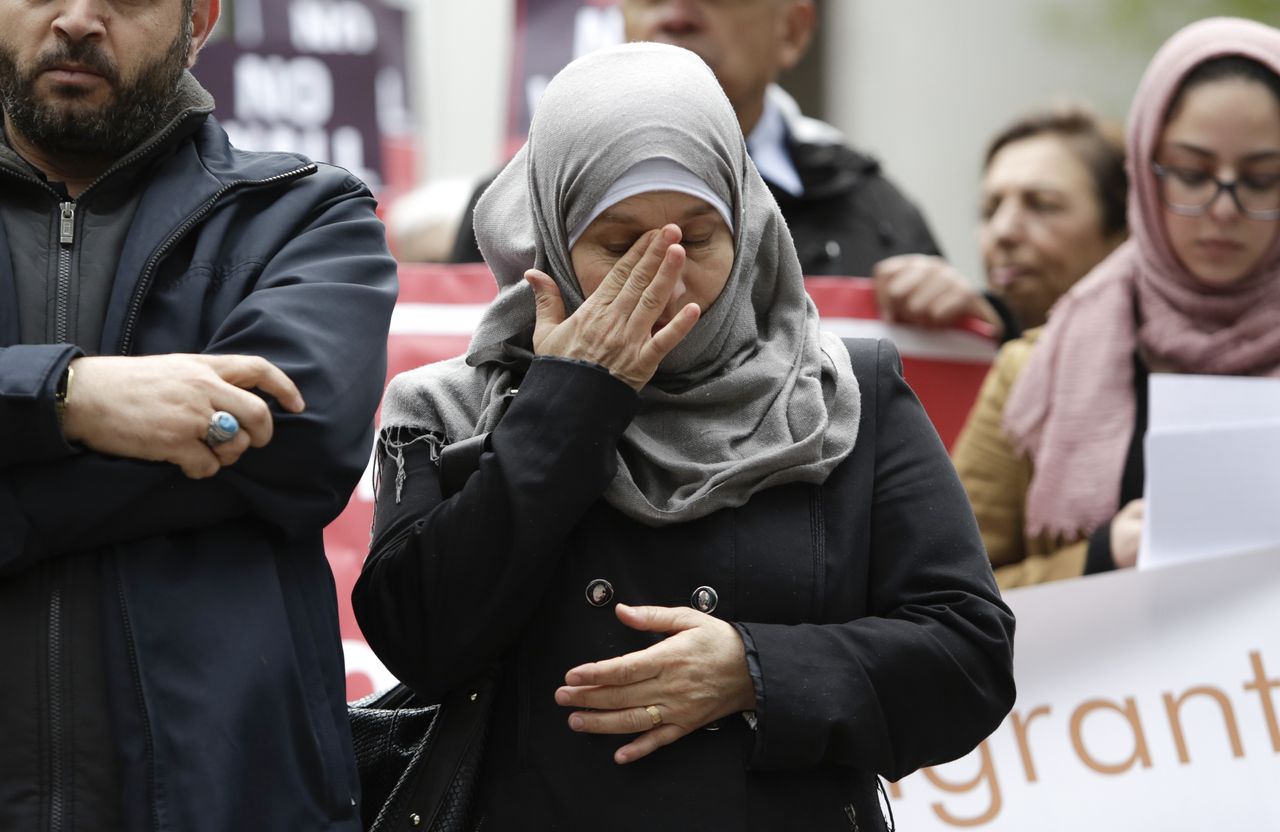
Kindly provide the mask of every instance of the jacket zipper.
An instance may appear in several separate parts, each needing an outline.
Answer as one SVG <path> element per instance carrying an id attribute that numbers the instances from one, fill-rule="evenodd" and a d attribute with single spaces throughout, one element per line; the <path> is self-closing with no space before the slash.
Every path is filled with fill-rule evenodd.
<path id="1" fill-rule="evenodd" d="M 61 194 L 47 183 L 36 178 L 4 168 L 4 174 L 20 181 L 33 185 L 46 191 L 58 200 L 59 220 L 59 235 L 55 319 L 55 343 L 67 343 L 69 338 L 69 303 L 72 249 L 75 238 L 75 224 L 76 202 L 63 200 Z"/>
<path id="2" fill-rule="evenodd" d="M 63 573 L 60 562 L 51 563 L 47 626 L 47 678 L 49 733 L 49 832 L 60 832 L 70 826 L 69 785 L 70 774 L 65 719 L 65 645 L 63 637 L 64 614 L 62 601 Z M 45 181 L 6 169 L 7 175 L 45 190 L 58 200 L 59 222 L 58 232 L 57 275 L 55 294 L 55 343 L 68 343 L 70 338 L 69 303 L 71 276 L 71 263 L 75 238 L 76 201 L 63 199 L 60 193 Z"/>
<path id="3" fill-rule="evenodd" d="M 58 563 L 51 565 L 47 612 L 47 704 L 49 723 L 49 832 L 59 832 L 67 826 L 69 809 L 67 805 L 69 770 L 67 759 L 65 721 L 64 658 L 62 592 L 63 573 Z M 66 343 L 69 336 L 69 310 L 71 247 L 74 241 L 75 205 L 74 201 L 63 201 L 61 194 L 47 183 L 28 175 L 5 169 L 4 174 L 42 189 L 54 196 L 59 206 L 58 270 L 55 303 L 55 335 L 57 343 Z"/>
<path id="4" fill-rule="evenodd" d="M 65 645 L 63 637 L 63 571 L 59 563 L 52 567 L 48 607 L 48 691 L 50 758 L 49 832 L 59 832 L 68 826 L 68 791 L 69 770 L 65 718 Z M 55 343 L 68 343 L 70 339 L 69 302 L 71 279 L 71 261 L 75 224 L 75 202 L 65 201 L 59 204 L 59 234 L 55 314 Z"/>
<path id="5" fill-rule="evenodd" d="M 53 564 L 51 571 L 51 585 L 49 593 L 47 667 L 50 753 L 49 832 L 59 832 L 67 827 L 67 790 L 68 770 L 64 715 L 64 645 L 62 635 L 62 571 L 59 564 Z"/>
<path id="6" fill-rule="evenodd" d="M 60 203 L 57 294 L 56 305 L 56 327 L 55 334 L 57 343 L 67 343 L 69 339 L 69 297 L 70 293 L 72 248 L 74 243 L 76 202 L 72 201 L 65 201 Z"/>
<path id="7" fill-rule="evenodd" d="M 295 179 L 319 170 L 315 162 L 288 172 L 257 180 L 239 180 L 225 184 L 201 206 L 153 252 L 145 265 L 130 302 L 121 338 L 119 351 L 122 356 L 130 354 L 133 339 L 141 306 L 150 287 L 157 264 L 187 233 L 205 217 L 226 194 L 236 189 L 267 186 Z"/>

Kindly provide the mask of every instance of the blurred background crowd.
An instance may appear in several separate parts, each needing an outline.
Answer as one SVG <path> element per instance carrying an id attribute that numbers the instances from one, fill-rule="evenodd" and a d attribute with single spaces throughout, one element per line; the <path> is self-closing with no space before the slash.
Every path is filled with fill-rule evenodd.
<path id="1" fill-rule="evenodd" d="M 385 186 L 383 200 L 402 259 L 447 259 L 456 224 L 475 183 L 495 172 L 520 140 L 528 120 L 527 102 L 556 70 L 580 53 L 623 38 L 622 16 L 612 0 L 342 0 L 233 0 L 196 72 L 218 98 L 220 120 L 245 124 L 254 133 L 233 135 L 241 144 L 315 150 L 307 135 L 327 108 L 288 113 L 325 92 L 295 67 L 293 83 L 268 80 L 265 67 L 308 55 L 332 68 L 333 106 L 322 127 L 354 127 L 365 143 L 361 150 L 352 130 L 339 132 L 317 156 L 366 171 Z M 1064 102 L 1086 106 L 1106 120 L 1122 123 L 1143 68 L 1159 44 L 1184 24 L 1209 15 L 1237 15 L 1275 24 L 1280 14 L 1269 0 L 984 0 L 964 4 L 879 0 L 819 0 L 815 35 L 801 63 L 779 79 L 806 115 L 824 120 L 840 130 L 854 147 L 875 157 L 923 212 L 948 260 L 977 284 L 982 282 L 981 256 L 974 230 L 979 211 L 978 187 L 986 145 L 999 129 L 1028 112 Z M 230 57 L 265 56 L 235 78 Z M 237 93 L 258 88 L 258 98 L 237 106 Z M 423 186 L 407 203 L 396 207 L 400 197 Z M 207 76 L 227 78 L 219 91 Z M 366 92 L 377 77 L 377 100 Z M 369 146 L 380 139 L 391 151 Z"/>

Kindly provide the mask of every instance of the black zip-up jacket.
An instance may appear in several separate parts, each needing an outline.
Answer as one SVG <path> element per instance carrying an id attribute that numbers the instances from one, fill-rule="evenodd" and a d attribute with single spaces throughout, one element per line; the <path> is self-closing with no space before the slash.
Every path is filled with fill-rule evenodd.
<path id="1" fill-rule="evenodd" d="M 275 438 L 209 480 L 189 480 L 173 465 L 113 458 L 67 445 L 58 428 L 53 393 L 65 366 L 82 351 L 72 344 L 21 342 L 10 240 L 0 231 L 0 381 L 0 593 L 24 602 L 0 605 L 4 671 L 22 702 L 0 701 L 0 829 L 106 828 L 77 798 L 112 785 L 121 799 L 108 816 L 128 830 L 359 829 L 358 784 L 345 712 L 345 682 L 334 586 L 320 531 L 342 509 L 369 457 L 373 416 L 385 377 L 387 329 L 396 294 L 395 269 L 368 189 L 348 173 L 292 155 L 236 151 L 214 119 L 201 114 L 199 126 L 141 173 L 141 194 L 114 270 L 98 353 L 148 356 L 180 352 L 263 355 L 295 380 L 308 406 L 300 415 L 274 410 Z M 0 201 L 47 193 L 54 220 L 63 197 L 40 179 L 0 173 Z M 72 587 L 96 586 L 95 597 L 61 591 L 72 576 Z"/>

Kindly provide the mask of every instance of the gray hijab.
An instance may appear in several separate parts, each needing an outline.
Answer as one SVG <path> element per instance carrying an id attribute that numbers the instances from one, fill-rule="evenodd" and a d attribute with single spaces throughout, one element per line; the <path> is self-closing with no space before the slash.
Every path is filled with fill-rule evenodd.
<path id="1" fill-rule="evenodd" d="M 615 180 L 640 161 L 657 157 L 676 161 L 701 178 L 731 207 L 735 218 L 734 263 L 724 290 L 640 393 L 642 407 L 618 443 L 618 472 L 604 493 L 605 500 L 625 515 L 648 526 L 680 522 L 744 504 L 756 491 L 789 482 L 821 483 L 854 448 L 860 415 L 860 396 L 847 351 L 837 337 L 819 333 L 817 311 L 805 291 L 793 243 L 774 200 L 749 159 L 738 120 L 711 71 L 693 52 L 648 42 L 600 50 L 571 63 L 552 80 L 539 103 L 525 145 L 484 193 L 474 213 L 479 246 L 501 289 L 481 321 L 465 356 L 398 375 L 388 388 L 382 409 L 384 430 L 406 427 L 429 430 L 452 442 L 494 428 L 529 362 L 536 306 L 522 273 L 533 266 L 554 277 L 570 314 L 584 301 L 566 245 L 568 230 L 592 210 Z"/>

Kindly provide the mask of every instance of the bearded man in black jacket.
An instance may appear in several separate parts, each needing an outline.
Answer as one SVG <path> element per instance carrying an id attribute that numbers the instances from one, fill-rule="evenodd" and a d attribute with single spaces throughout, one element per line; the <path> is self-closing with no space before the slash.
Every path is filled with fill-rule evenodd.
<path id="1" fill-rule="evenodd" d="M 350 174 L 297 156 L 237 151 L 212 116 L 213 100 L 187 71 L 217 20 L 220 0 L 0 0 L 0 183 L 0 661 L 0 829 L 360 829 L 359 791 L 346 717 L 345 682 L 334 585 L 321 542 L 321 528 L 341 510 L 368 459 L 374 412 L 385 376 L 386 336 L 396 292 L 395 270 L 369 190 Z"/>

